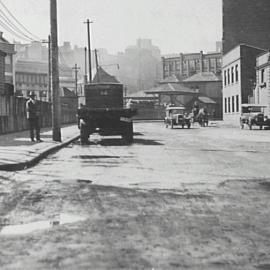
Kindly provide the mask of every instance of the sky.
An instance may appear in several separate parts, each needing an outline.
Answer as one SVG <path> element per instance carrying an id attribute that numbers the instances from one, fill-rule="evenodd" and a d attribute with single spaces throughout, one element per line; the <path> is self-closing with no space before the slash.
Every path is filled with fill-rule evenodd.
<path id="1" fill-rule="evenodd" d="M 92 48 L 105 48 L 112 54 L 123 51 L 130 45 L 135 45 L 138 38 L 147 38 L 152 40 L 152 43 L 160 48 L 162 54 L 198 52 L 201 51 L 207 52 L 215 50 L 215 42 L 222 40 L 222 0 L 57 0 L 58 16 L 58 44 L 62 45 L 64 41 L 70 41 L 72 45 L 77 45 L 84 48 L 87 44 L 87 30 L 85 22 L 88 19 L 94 22 L 91 25 L 91 38 Z M 7 7 L 20 23 L 24 25 L 29 31 L 42 39 L 46 39 L 50 31 L 50 0 L 0 0 Z M 0 24 L 0 30 L 4 32 L 4 36 L 11 42 L 14 40 L 14 35 L 9 34 Z M 16 41 L 20 39 L 15 37 Z"/>

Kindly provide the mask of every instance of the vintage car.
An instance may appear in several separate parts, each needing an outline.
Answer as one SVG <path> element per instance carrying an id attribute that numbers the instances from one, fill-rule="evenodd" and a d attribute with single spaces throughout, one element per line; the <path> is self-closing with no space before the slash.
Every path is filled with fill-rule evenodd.
<path id="1" fill-rule="evenodd" d="M 186 125 L 188 129 L 189 128 L 191 127 L 191 119 L 189 115 L 185 112 L 185 107 L 181 107 L 167 107 L 166 110 L 166 116 L 164 120 L 164 122 L 167 129 L 169 126 L 173 129 L 175 125 L 181 126 L 183 129 Z"/>
<path id="2" fill-rule="evenodd" d="M 264 115 L 264 110 L 266 106 L 262 105 L 254 104 L 242 104 L 241 109 L 240 125 L 241 129 L 243 129 L 245 124 L 248 125 L 249 129 L 252 129 L 253 126 L 257 126 L 261 129 L 265 126 L 269 127 L 270 125 L 270 119 L 268 119 L 268 117 Z"/>

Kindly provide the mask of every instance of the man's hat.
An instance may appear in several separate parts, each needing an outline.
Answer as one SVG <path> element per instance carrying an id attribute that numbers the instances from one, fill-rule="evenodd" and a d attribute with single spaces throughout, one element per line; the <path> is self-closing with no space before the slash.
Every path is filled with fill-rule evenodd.
<path id="1" fill-rule="evenodd" d="M 32 90 L 29 94 L 30 97 L 36 96 L 35 92 L 33 91 Z"/>

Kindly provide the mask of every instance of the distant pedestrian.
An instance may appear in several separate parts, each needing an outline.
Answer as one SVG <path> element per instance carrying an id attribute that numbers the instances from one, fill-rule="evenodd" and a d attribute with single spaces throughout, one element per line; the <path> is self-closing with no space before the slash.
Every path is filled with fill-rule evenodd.
<path id="1" fill-rule="evenodd" d="M 29 122 L 30 136 L 31 141 L 34 142 L 35 140 L 35 136 L 37 142 L 41 142 L 42 141 L 40 138 L 40 126 L 39 122 L 40 112 L 38 107 L 37 102 L 35 98 L 36 96 L 34 92 L 35 91 L 31 91 L 29 95 L 29 99 L 26 103 L 26 111 L 28 122 Z"/>

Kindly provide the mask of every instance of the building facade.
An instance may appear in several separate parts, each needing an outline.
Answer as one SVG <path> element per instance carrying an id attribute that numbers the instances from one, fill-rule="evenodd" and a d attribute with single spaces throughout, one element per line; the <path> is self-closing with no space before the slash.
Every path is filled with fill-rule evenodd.
<path id="1" fill-rule="evenodd" d="M 188 78 L 183 81 L 184 84 L 192 89 L 198 89 L 200 96 L 209 98 L 213 101 L 210 105 L 208 111 L 209 113 L 213 115 L 213 118 L 218 119 L 222 119 L 222 79 L 221 74 L 217 74 L 213 72 L 202 72 L 197 74 L 196 74 Z"/>
<path id="2" fill-rule="evenodd" d="M 221 62 L 222 56 L 221 52 L 217 52 L 205 54 L 201 51 L 200 53 L 194 53 L 186 54 L 180 53 L 179 55 L 172 57 L 162 57 L 163 75 L 163 79 L 164 79 L 174 76 L 176 76 L 180 82 L 181 81 L 195 74 L 203 72 L 212 72 L 217 73 L 221 71 Z"/>
<path id="3" fill-rule="evenodd" d="M 223 82 L 223 120 L 234 125 L 238 125 L 240 117 L 241 111 L 241 105 L 244 103 L 248 103 L 253 95 L 254 88 L 256 83 L 256 73 L 255 69 L 256 65 L 256 57 L 265 50 L 244 44 L 241 44 L 236 47 L 223 56 L 223 64 L 222 68 Z"/>
<path id="4" fill-rule="evenodd" d="M 3 34 L 4 33 L 0 32 L 0 50 L 6 54 L 5 61 L 5 83 L 8 84 L 13 85 L 14 83 L 14 74 L 15 76 L 14 67 L 14 55 L 15 53 L 14 44 L 9 43 L 3 36 Z"/>
<path id="5" fill-rule="evenodd" d="M 0 51 L 0 95 L 6 94 L 5 93 L 5 60 L 6 54 L 2 51 Z"/>
<path id="6" fill-rule="evenodd" d="M 248 44 L 252 46 L 259 47 L 267 50 L 270 46 L 270 33 L 269 29 L 270 21 L 270 0 L 223 0 L 223 53 L 225 54 L 238 45 L 244 43 Z"/>
<path id="7" fill-rule="evenodd" d="M 22 60 L 18 60 L 15 65 L 15 95 L 18 96 L 28 97 L 30 91 L 34 91 L 37 95 L 37 99 L 42 100 L 48 100 L 48 67 L 46 63 L 31 61 Z"/>
<path id="8" fill-rule="evenodd" d="M 266 107 L 264 112 L 269 118 L 270 114 L 270 52 L 265 52 L 257 57 L 256 62 L 256 88 L 254 89 L 254 93 L 253 100 L 255 104 L 265 105 Z"/>

